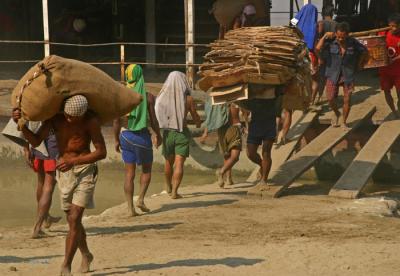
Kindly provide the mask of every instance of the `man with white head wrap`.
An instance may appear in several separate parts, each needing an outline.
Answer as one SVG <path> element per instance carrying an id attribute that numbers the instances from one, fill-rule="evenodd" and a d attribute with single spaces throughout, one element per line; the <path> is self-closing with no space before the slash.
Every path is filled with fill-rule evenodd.
<path id="1" fill-rule="evenodd" d="M 64 114 L 58 114 L 51 119 L 44 122 L 38 132 L 34 133 L 25 126 L 22 129 L 23 134 L 30 144 L 35 147 L 39 145 L 48 135 L 52 128 L 55 133 L 60 155 L 57 161 L 58 181 L 60 192 L 62 209 L 66 212 L 67 220 L 69 224 L 69 232 L 66 239 L 66 250 L 64 262 L 62 266 L 61 275 L 71 275 L 71 265 L 78 247 L 82 255 L 82 263 L 80 268 L 80 272 L 88 272 L 90 269 L 90 265 L 93 260 L 93 256 L 89 250 L 86 241 L 86 234 L 81 221 L 85 208 L 94 208 L 93 198 L 95 186 L 97 178 L 97 168 L 96 161 L 106 158 L 106 149 L 104 139 L 100 127 L 100 122 L 96 115 L 88 111 L 89 104 L 86 98 L 81 95 L 75 95 L 66 100 L 64 106 Z M 21 111 L 17 109 L 13 113 L 14 120 L 21 119 Z M 89 146 L 92 142 L 95 149 L 92 153 Z"/>
<path id="2" fill-rule="evenodd" d="M 86 112 L 88 108 L 88 103 L 87 98 L 81 95 L 77 95 L 67 99 L 65 102 L 64 108 L 64 112 L 68 115 L 74 117 L 78 117 L 83 116 Z"/>
<path id="3" fill-rule="evenodd" d="M 162 88 L 156 100 L 155 108 L 156 116 L 160 126 L 163 131 L 163 143 L 162 152 L 166 161 L 165 168 L 166 188 L 172 199 L 177 199 L 182 197 L 177 192 L 183 177 L 183 168 L 185 160 L 189 155 L 189 150 L 190 132 L 187 127 L 186 117 L 189 111 L 193 119 L 196 123 L 196 127 L 200 127 L 201 123 L 200 118 L 196 111 L 193 99 L 190 94 L 190 88 L 185 75 L 181 72 L 173 71 L 169 75 Z"/>

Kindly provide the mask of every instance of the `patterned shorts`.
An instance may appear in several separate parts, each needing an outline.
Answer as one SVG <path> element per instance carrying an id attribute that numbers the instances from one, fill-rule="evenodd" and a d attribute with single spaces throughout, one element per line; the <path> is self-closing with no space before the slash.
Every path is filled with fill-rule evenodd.
<path id="1" fill-rule="evenodd" d="M 349 96 L 354 90 L 354 84 L 353 82 L 349 84 L 346 85 L 343 81 L 342 79 L 337 83 L 335 83 L 329 79 L 327 79 L 326 84 L 326 95 L 328 100 L 330 101 L 338 97 L 339 91 L 339 87 L 342 86 L 343 86 L 343 90 L 344 96 Z"/>

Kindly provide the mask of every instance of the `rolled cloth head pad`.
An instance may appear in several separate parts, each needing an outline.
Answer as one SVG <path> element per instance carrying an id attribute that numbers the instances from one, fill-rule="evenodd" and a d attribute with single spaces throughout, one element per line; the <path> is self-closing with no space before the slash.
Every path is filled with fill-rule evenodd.
<path id="1" fill-rule="evenodd" d="M 86 112 L 88 108 L 88 103 L 87 98 L 81 95 L 76 95 L 66 99 L 64 107 L 64 111 L 66 114 L 74 117 L 83 116 Z"/>

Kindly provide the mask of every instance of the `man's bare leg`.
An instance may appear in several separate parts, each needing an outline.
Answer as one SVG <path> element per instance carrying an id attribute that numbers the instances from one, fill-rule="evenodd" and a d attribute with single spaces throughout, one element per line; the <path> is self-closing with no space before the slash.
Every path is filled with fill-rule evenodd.
<path id="1" fill-rule="evenodd" d="M 397 118 L 400 118 L 400 89 L 396 88 L 397 98 L 397 113 L 396 111 Z"/>
<path id="2" fill-rule="evenodd" d="M 254 144 L 247 144 L 247 155 L 249 159 L 260 167 L 259 172 L 257 175 L 257 180 L 259 177 L 261 181 L 262 173 L 262 159 L 260 155 L 259 155 L 257 151 L 259 146 Z"/>
<path id="3" fill-rule="evenodd" d="M 81 263 L 81 265 L 78 271 L 81 273 L 86 273 L 90 271 L 90 266 L 93 261 L 94 257 L 93 254 L 91 254 L 88 248 L 86 238 L 86 232 L 82 224 L 83 223 L 80 223 L 81 231 L 81 237 L 80 242 L 78 245 L 78 247 L 81 253 L 82 258 Z"/>
<path id="4" fill-rule="evenodd" d="M 333 100 L 329 100 L 329 105 L 331 108 L 334 114 L 334 115 L 331 122 L 332 127 L 338 127 L 339 125 L 340 115 L 341 115 L 339 111 L 337 106 L 336 99 L 331 99 Z"/>
<path id="5" fill-rule="evenodd" d="M 287 143 L 287 135 L 291 126 L 292 122 L 292 110 L 286 110 L 285 108 L 284 113 L 284 118 L 282 131 L 282 135 L 280 143 L 281 144 L 283 145 Z"/>
<path id="6" fill-rule="evenodd" d="M 220 169 L 220 173 L 222 177 L 222 188 L 224 184 L 223 176 L 224 177 L 227 173 L 227 176 L 231 178 L 231 171 L 234 165 L 238 162 L 240 154 L 240 149 L 236 148 L 231 148 L 229 156 L 228 155 L 226 159 L 224 159 L 224 166 Z"/>
<path id="7" fill-rule="evenodd" d="M 149 164 L 142 164 L 142 173 L 140 179 L 140 191 L 138 200 L 136 206 L 143 212 L 148 212 L 150 211 L 146 206 L 144 202 L 144 198 L 151 180 L 151 177 L 152 163 L 147 163 Z"/>
<path id="8" fill-rule="evenodd" d="M 397 115 L 396 113 L 396 109 L 394 104 L 394 100 L 391 94 L 391 91 L 389 90 L 385 90 L 384 93 L 385 99 L 387 104 L 393 113 L 393 114 Z"/>
<path id="9" fill-rule="evenodd" d="M 69 231 L 66 238 L 65 258 L 61 270 L 61 275 L 71 275 L 71 267 L 74 256 L 78 248 L 79 248 L 82 255 L 82 261 L 80 269 L 79 268 L 80 272 L 88 272 L 90 269 L 90 265 L 93 260 L 93 256 L 90 252 L 87 245 L 86 239 L 86 235 L 85 231 L 81 222 L 84 208 L 77 206 L 72 204 L 70 210 L 66 212 L 67 214 L 67 219 L 69 227 Z"/>
<path id="10" fill-rule="evenodd" d="M 55 184 L 55 172 L 49 172 L 47 173 L 42 173 L 38 173 L 38 185 L 42 186 L 40 187 L 41 193 L 40 198 L 38 202 L 38 209 L 37 218 L 33 233 L 32 238 L 39 238 L 44 236 L 44 234 L 41 230 L 42 225 L 45 220 L 49 217 L 49 210 L 51 206 L 53 193 Z M 60 218 L 53 218 L 55 220 L 59 222 Z M 39 181 L 43 179 L 43 183 L 40 185 Z"/>
<path id="11" fill-rule="evenodd" d="M 346 129 L 347 128 L 348 128 L 347 124 L 347 120 L 350 112 L 351 106 L 351 93 L 347 94 L 345 94 L 343 100 L 344 100 L 343 107 L 343 122 L 342 127 Z"/>
<path id="12" fill-rule="evenodd" d="M 217 185 L 223 188 L 225 184 L 225 180 L 226 172 L 222 173 L 222 169 L 225 165 L 229 157 L 230 156 L 226 155 L 224 157 L 224 164 L 221 168 L 216 170 L 215 173 L 216 178 L 217 176 Z"/>
<path id="13" fill-rule="evenodd" d="M 172 156 L 165 157 L 165 188 L 169 195 L 170 194 L 172 193 L 172 179 L 174 171 L 175 156 L 174 155 L 170 155 Z"/>
<path id="14" fill-rule="evenodd" d="M 232 169 L 228 170 L 226 173 L 225 184 L 228 185 L 232 185 L 234 184 L 232 174 Z"/>
<path id="15" fill-rule="evenodd" d="M 138 215 L 137 214 L 133 203 L 134 189 L 134 180 L 135 176 L 136 164 L 132 164 L 126 163 L 125 166 L 125 180 L 124 189 L 125 197 L 127 202 L 129 215 L 133 217 Z"/>
<path id="16" fill-rule="evenodd" d="M 315 101 L 316 97 L 319 92 L 319 77 L 317 76 L 312 76 L 312 98 L 311 105 L 315 105 Z"/>
<path id="17" fill-rule="evenodd" d="M 273 144 L 273 140 L 265 140 L 263 141 L 262 154 L 263 157 L 262 162 L 262 174 L 261 181 L 265 183 L 267 183 L 269 173 L 272 165 L 272 161 L 271 152 Z"/>
<path id="18" fill-rule="evenodd" d="M 186 159 L 186 157 L 178 155 L 176 155 L 175 158 L 175 165 L 173 173 L 172 182 L 172 189 L 171 198 L 174 199 L 178 199 L 183 197 L 180 194 L 179 196 L 178 190 L 182 180 L 184 171 L 184 163 Z"/>

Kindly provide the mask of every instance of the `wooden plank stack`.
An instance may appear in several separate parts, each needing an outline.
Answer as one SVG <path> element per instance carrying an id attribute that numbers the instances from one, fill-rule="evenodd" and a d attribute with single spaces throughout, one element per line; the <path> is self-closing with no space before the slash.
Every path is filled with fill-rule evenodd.
<path id="1" fill-rule="evenodd" d="M 198 84 L 202 90 L 209 91 L 211 87 L 213 91 L 210 96 L 217 92 L 219 99 L 224 91 L 235 91 L 239 98 L 246 97 L 245 93 L 241 95 L 237 94 L 238 89 L 233 88 L 249 83 L 264 84 L 270 86 L 285 85 L 294 81 L 297 85 L 304 86 L 309 83 L 306 79 L 311 78 L 310 72 L 310 62 L 308 56 L 308 51 L 301 33 L 298 29 L 289 27 L 248 27 L 230 31 L 225 35 L 225 39 L 216 41 L 210 44 L 211 51 L 204 56 L 205 62 L 199 67 L 199 74 L 202 78 Z M 251 91 L 248 91 L 248 97 L 252 99 Z M 231 89 L 225 89 L 228 87 L 234 87 Z M 232 97 L 229 97 L 229 101 L 232 101 Z M 295 91 L 292 93 L 299 93 L 299 91 Z M 301 93 L 305 93 L 301 88 Z M 225 101 L 220 101 L 217 103 L 222 103 Z M 302 98 L 307 95 L 301 95 Z"/>

